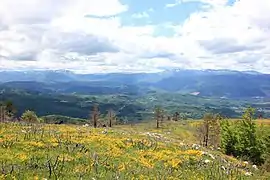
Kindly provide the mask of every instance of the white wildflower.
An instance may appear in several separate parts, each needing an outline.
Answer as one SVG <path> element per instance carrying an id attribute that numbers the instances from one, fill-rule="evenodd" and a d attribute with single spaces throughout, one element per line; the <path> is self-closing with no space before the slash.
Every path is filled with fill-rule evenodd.
<path id="1" fill-rule="evenodd" d="M 193 144 L 192 147 L 193 148 L 197 150 L 200 148 L 200 145 L 196 144 Z"/>
<path id="2" fill-rule="evenodd" d="M 182 142 L 178 143 L 181 145 L 179 146 L 183 146 L 186 145 Z"/>
<path id="3" fill-rule="evenodd" d="M 89 127 L 89 124 L 84 124 L 83 127 Z"/>
<path id="4" fill-rule="evenodd" d="M 214 155 L 211 154 L 207 154 L 213 159 L 215 159 Z"/>
<path id="5" fill-rule="evenodd" d="M 202 151 L 202 155 L 207 155 L 209 153 Z"/>
<path id="6" fill-rule="evenodd" d="M 251 172 L 247 172 L 246 171 L 245 176 L 251 176 L 253 174 Z"/>
<path id="7" fill-rule="evenodd" d="M 225 171 L 227 169 L 223 166 L 221 166 L 221 169 Z"/>
<path id="8" fill-rule="evenodd" d="M 102 130 L 102 134 L 107 134 L 108 132 L 106 128 L 103 132 Z"/>
<path id="9" fill-rule="evenodd" d="M 205 163 L 206 163 L 206 164 L 211 162 L 211 161 L 207 159 L 203 162 Z"/>
<path id="10" fill-rule="evenodd" d="M 258 169 L 256 165 L 252 165 L 252 166 L 254 169 Z"/>

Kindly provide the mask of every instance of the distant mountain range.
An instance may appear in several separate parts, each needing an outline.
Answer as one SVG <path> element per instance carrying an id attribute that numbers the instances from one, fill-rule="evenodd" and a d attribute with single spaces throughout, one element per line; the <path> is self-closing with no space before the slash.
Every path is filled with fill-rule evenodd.
<path id="1" fill-rule="evenodd" d="M 76 74 L 70 71 L 63 71 L 59 70 L 55 71 L 48 70 L 40 71 L 0 71 L 0 84 L 1 88 L 16 88 L 34 91 L 47 92 L 89 94 L 114 94 L 118 93 L 137 94 L 142 94 L 151 91 L 171 92 L 175 93 L 190 94 L 201 96 L 225 98 L 249 98 L 270 97 L 270 75 L 251 71 L 242 72 L 226 70 L 186 70 L 177 69 L 154 73 L 119 73 L 97 74 Z"/>

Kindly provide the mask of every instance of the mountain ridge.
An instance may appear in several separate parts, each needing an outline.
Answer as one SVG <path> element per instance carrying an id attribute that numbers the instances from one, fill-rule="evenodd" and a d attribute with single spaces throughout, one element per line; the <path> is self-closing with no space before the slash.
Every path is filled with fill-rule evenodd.
<path id="1" fill-rule="evenodd" d="M 226 70 L 192 70 L 174 69 L 156 73 L 118 73 L 96 74 L 77 74 L 68 70 L 60 71 L 49 70 L 39 71 L 0 71 L 0 85 L 2 86 L 15 87 L 19 85 L 20 87 L 27 88 L 30 82 L 31 86 L 35 88 L 35 82 L 38 87 L 44 88 L 39 84 L 43 83 L 45 88 L 50 87 L 54 92 L 64 88 L 60 86 L 65 86 L 69 89 L 74 89 L 74 92 L 79 91 L 77 92 L 91 93 L 91 88 L 107 89 L 107 93 L 111 93 L 108 89 L 117 89 L 121 92 L 121 87 L 128 87 L 129 91 L 134 92 L 134 90 L 149 91 L 153 90 L 158 91 L 163 91 L 177 93 L 190 94 L 196 92 L 201 96 L 216 97 L 237 98 L 266 97 L 270 97 L 270 75 L 257 72 L 249 72 Z M 72 93 L 69 91 L 67 92 L 63 91 L 63 93 Z"/>

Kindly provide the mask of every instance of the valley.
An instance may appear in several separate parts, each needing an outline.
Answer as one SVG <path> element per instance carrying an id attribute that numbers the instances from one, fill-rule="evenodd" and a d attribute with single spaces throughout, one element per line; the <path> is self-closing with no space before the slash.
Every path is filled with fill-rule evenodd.
<path id="1" fill-rule="evenodd" d="M 181 119 L 200 119 L 207 112 L 219 113 L 225 117 L 234 118 L 240 117 L 244 108 L 251 106 L 257 109 L 256 116 L 270 117 L 270 99 L 268 92 L 270 85 L 270 75 L 249 73 L 245 72 L 217 71 L 176 70 L 158 73 L 120 74 L 77 74 L 65 71 L 31 71 L 27 72 L 13 71 L 6 71 L 0 72 L 0 101 L 12 101 L 17 108 L 17 116 L 21 114 L 27 109 L 35 111 L 39 116 L 56 115 L 85 119 L 89 119 L 89 112 L 94 104 L 99 104 L 101 114 L 105 114 L 110 107 L 115 111 L 118 118 L 124 121 L 136 122 L 152 118 L 152 113 L 155 106 L 162 106 L 168 116 L 176 112 L 180 113 Z"/>

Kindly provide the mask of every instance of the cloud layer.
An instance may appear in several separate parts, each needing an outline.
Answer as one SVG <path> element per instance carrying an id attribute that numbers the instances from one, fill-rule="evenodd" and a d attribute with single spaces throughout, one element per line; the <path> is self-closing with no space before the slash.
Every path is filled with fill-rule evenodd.
<path id="1" fill-rule="evenodd" d="M 270 73 L 270 1 L 262 0 L 239 0 L 231 4 L 226 0 L 183 0 L 168 4 L 163 4 L 164 8 L 175 8 L 191 2 L 201 3 L 203 8 L 193 13 L 183 22 L 162 22 L 158 24 L 147 24 L 132 26 L 123 23 L 123 18 L 129 11 L 130 5 L 124 4 L 117 0 L 56 0 L 27 0 L 23 1 L 15 0 L 1 0 L 0 11 L 0 69 L 17 69 L 21 68 L 30 69 L 36 68 L 57 69 L 68 69 L 86 72 L 96 72 L 153 71 L 170 67 L 201 69 L 207 68 L 220 69 L 254 70 Z M 144 12 L 130 13 L 130 19 L 151 19 L 151 15 Z M 156 34 L 160 27 L 166 27 L 174 33 L 169 36 L 161 33 Z"/>

